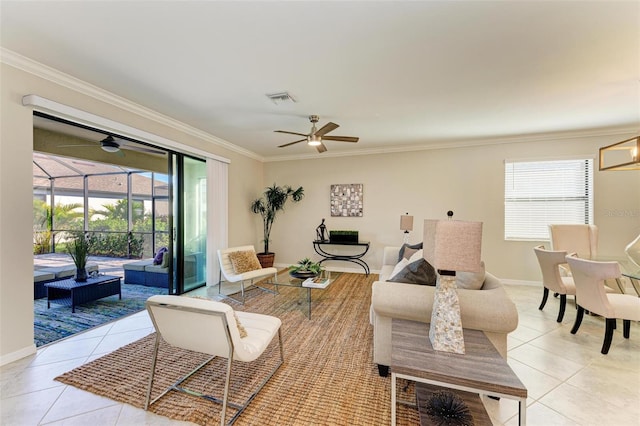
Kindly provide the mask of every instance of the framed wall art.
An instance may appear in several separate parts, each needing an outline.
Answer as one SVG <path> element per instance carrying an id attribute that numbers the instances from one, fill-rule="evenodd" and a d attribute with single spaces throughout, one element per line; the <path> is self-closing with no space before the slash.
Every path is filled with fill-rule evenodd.
<path id="1" fill-rule="evenodd" d="M 332 184 L 330 192 L 330 208 L 332 217 L 363 217 L 363 184 Z"/>

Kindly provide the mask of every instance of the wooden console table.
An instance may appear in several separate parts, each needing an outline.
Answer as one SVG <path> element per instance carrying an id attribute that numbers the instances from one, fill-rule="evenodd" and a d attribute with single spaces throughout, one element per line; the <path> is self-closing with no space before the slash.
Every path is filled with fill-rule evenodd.
<path id="1" fill-rule="evenodd" d="M 370 246 L 370 242 L 357 241 L 359 242 L 342 242 L 320 241 L 317 240 L 313 242 L 315 252 L 324 258 L 318 262 L 320 264 L 325 261 L 330 260 L 345 261 L 357 264 L 362 267 L 367 275 L 371 273 L 368 265 L 362 258 L 368 251 Z M 328 245 L 360 247 L 361 252 L 351 255 L 333 254 L 326 251 L 323 247 Z"/>
<path id="2" fill-rule="evenodd" d="M 396 379 L 400 378 L 435 386 L 486 395 L 518 400 L 519 404 L 519 422 L 521 426 L 526 424 L 526 409 L 527 389 L 483 332 L 478 330 L 464 329 L 465 354 L 459 354 L 436 351 L 432 348 L 429 338 L 429 325 L 420 322 L 392 319 L 391 399 L 391 417 L 392 425 L 396 425 Z"/>

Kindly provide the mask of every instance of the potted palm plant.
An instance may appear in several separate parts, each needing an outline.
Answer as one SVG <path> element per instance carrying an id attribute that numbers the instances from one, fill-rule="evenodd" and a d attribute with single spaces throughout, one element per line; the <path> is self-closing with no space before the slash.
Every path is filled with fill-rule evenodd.
<path id="1" fill-rule="evenodd" d="M 300 187 L 294 190 L 289 186 L 279 187 L 274 182 L 273 186 L 266 188 L 262 196 L 251 203 L 251 211 L 257 214 L 260 214 L 263 220 L 263 234 L 264 248 L 263 252 L 257 254 L 259 260 L 263 268 L 272 266 L 275 254 L 269 251 L 270 235 L 273 223 L 278 212 L 283 211 L 286 203 L 290 198 L 294 202 L 299 202 L 304 196 L 304 188 Z"/>
<path id="2" fill-rule="evenodd" d="M 86 267 L 90 245 L 89 239 L 82 235 L 77 235 L 71 242 L 67 244 L 67 249 L 73 260 L 76 267 L 76 281 L 81 282 L 87 281 L 87 274 Z"/>

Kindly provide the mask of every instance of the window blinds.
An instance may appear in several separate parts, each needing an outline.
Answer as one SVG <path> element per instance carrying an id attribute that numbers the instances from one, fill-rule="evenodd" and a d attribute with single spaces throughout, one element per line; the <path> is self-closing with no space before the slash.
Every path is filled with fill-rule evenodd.
<path id="1" fill-rule="evenodd" d="M 564 223 L 591 224 L 593 219 L 593 159 L 573 159 L 569 160 L 522 162 L 505 161 L 505 240 L 549 240 L 548 225 Z"/>

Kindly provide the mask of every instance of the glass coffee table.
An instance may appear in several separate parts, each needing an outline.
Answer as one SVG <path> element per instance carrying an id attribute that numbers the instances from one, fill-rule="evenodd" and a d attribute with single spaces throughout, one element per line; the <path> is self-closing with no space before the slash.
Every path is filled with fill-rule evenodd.
<path id="1" fill-rule="evenodd" d="M 277 274 L 276 278 L 276 282 L 271 281 L 267 283 L 273 285 L 276 295 L 280 294 L 277 287 L 299 288 L 303 291 L 306 290 L 306 302 L 308 319 L 311 319 L 312 305 L 312 290 L 316 291 L 322 291 L 328 288 L 330 285 L 340 273 L 323 270 L 320 274 L 315 276 L 295 277 L 289 274 L 289 270 L 285 270 Z"/>

